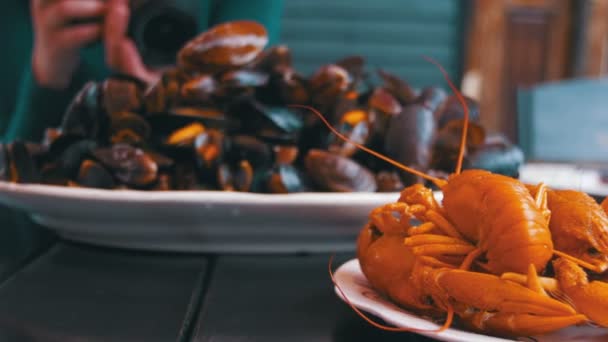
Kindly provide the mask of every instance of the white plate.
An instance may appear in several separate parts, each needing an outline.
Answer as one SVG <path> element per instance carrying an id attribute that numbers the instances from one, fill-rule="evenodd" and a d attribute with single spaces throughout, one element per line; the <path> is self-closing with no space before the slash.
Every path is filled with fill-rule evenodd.
<path id="1" fill-rule="evenodd" d="M 54 230 L 60 235 L 68 239 L 109 246 L 153 250 L 202 252 L 294 253 L 301 252 L 353 251 L 355 244 L 356 236 L 367 220 L 370 210 L 380 205 L 396 201 L 399 195 L 395 193 L 308 193 L 281 195 L 209 191 L 175 191 L 161 192 L 122 190 L 107 190 L 0 182 L 0 203 L 27 211 L 35 221 Z"/>
<path id="2" fill-rule="evenodd" d="M 362 310 L 372 313 L 385 321 L 398 327 L 434 330 L 440 328 L 436 324 L 421 318 L 400 308 L 377 293 L 370 285 L 361 271 L 358 260 L 353 259 L 340 266 L 335 273 L 336 282 L 340 287 L 350 302 Z M 608 341 L 608 329 L 595 328 L 587 326 L 580 327 L 570 327 L 551 334 L 529 338 L 522 338 L 521 341 L 555 342 L 576 341 L 596 342 L 603 341 Z M 440 333 L 422 333 L 426 336 L 444 341 L 473 342 L 473 341 L 488 342 L 511 341 L 504 339 L 478 334 L 452 328 L 450 328 Z M 336 287 L 336 292 L 340 298 L 344 299 Z"/>

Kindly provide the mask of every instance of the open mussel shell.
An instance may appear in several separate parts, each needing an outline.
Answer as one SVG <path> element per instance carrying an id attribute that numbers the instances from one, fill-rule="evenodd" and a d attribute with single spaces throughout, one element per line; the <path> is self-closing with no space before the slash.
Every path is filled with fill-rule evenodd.
<path id="1" fill-rule="evenodd" d="M 294 111 L 284 107 L 280 107 L 268 106 L 254 100 L 243 100 L 233 105 L 230 109 L 230 113 L 241 120 L 242 125 L 242 129 L 252 133 L 256 136 L 270 143 L 285 144 L 295 143 L 304 124 L 300 115 Z"/>
<path id="2" fill-rule="evenodd" d="M 246 160 L 251 164 L 253 168 L 257 168 L 268 167 L 272 164 L 274 155 L 270 145 L 255 137 L 244 135 L 236 135 L 226 138 L 224 141 L 223 154 L 222 159 L 231 164 L 236 164 L 242 160 Z"/>
<path id="3" fill-rule="evenodd" d="M 154 160 L 142 150 L 125 144 L 117 144 L 107 148 L 100 148 L 93 151 L 93 155 L 97 161 L 110 170 L 116 178 L 126 185 L 137 187 L 144 187 L 156 182 L 158 171 L 158 167 Z"/>
<path id="4" fill-rule="evenodd" d="M 81 164 L 76 180 L 79 185 L 86 187 L 106 189 L 111 189 L 115 187 L 115 183 L 114 179 L 110 173 L 102 166 L 98 163 L 92 160 L 88 159 Z"/>
<path id="5" fill-rule="evenodd" d="M 268 37 L 267 32 L 263 25 L 253 21 L 242 20 L 224 23 L 217 25 L 206 31 L 190 41 L 180 50 L 177 57 L 178 65 L 182 68 L 189 70 L 196 70 L 200 71 L 236 67 L 245 65 L 253 61 L 263 49 L 268 41 Z"/>
<path id="6" fill-rule="evenodd" d="M 305 191 L 307 188 L 301 174 L 298 169 L 291 165 L 283 164 L 274 167 L 267 175 L 267 179 L 265 183 L 265 191 L 270 193 L 281 194 L 293 193 Z"/>
<path id="7" fill-rule="evenodd" d="M 323 191 L 344 192 L 374 192 L 377 188 L 375 177 L 371 171 L 351 159 L 321 150 L 314 149 L 309 151 L 305 158 L 304 163 L 307 174 L 319 189 Z"/>
<path id="8" fill-rule="evenodd" d="M 253 168 L 247 160 L 243 160 L 233 165 L 226 163 L 222 163 L 218 169 L 218 173 L 217 177 L 220 188 L 225 191 L 238 191 L 245 192 L 250 190 L 253 182 L 253 177 L 254 175 Z"/>
<path id="9" fill-rule="evenodd" d="M 151 132 L 151 127 L 147 120 L 138 114 L 126 111 L 118 111 L 120 112 L 115 112 L 110 115 L 110 130 L 111 140 L 115 143 L 124 142 L 126 139 L 116 139 L 127 134 L 127 139 L 129 134 L 133 136 L 132 140 L 142 143 L 149 139 Z"/>
<path id="10" fill-rule="evenodd" d="M 202 124 L 197 122 L 194 122 L 190 124 L 180 128 L 171 133 L 166 139 L 164 143 L 170 146 L 192 146 L 197 136 L 205 132 L 205 128 Z"/>
<path id="11" fill-rule="evenodd" d="M 421 92 L 415 102 L 421 105 L 434 112 L 445 102 L 448 96 L 444 89 L 440 87 L 425 87 Z"/>
<path id="12" fill-rule="evenodd" d="M 335 128 L 343 135 L 347 137 L 351 141 L 363 145 L 365 145 L 369 138 L 371 132 L 369 120 L 369 114 L 366 110 L 357 109 L 345 113 L 341 119 L 339 125 Z M 336 136 L 332 132 L 329 136 L 328 150 L 333 153 L 336 153 L 348 157 L 350 157 L 356 153 L 358 149 L 353 143 L 344 141 Z"/>
<path id="13" fill-rule="evenodd" d="M 237 120 L 230 118 L 223 112 L 214 108 L 196 107 L 177 107 L 171 109 L 168 114 L 155 115 L 147 117 L 152 129 L 152 141 L 162 145 L 168 137 L 184 127 L 195 123 L 199 123 L 207 129 L 216 129 L 224 131 L 234 131 L 240 124 Z"/>
<path id="14" fill-rule="evenodd" d="M 223 156 L 225 141 L 224 143 L 225 135 L 221 130 L 209 129 L 197 136 L 194 142 L 194 150 L 197 163 L 202 170 L 208 170 L 214 168 Z"/>

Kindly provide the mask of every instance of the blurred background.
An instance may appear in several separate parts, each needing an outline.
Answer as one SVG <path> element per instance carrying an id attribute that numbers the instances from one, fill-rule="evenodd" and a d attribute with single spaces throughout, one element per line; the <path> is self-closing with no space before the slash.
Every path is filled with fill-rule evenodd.
<path id="1" fill-rule="evenodd" d="M 529 119 L 536 115 L 536 98 L 524 92 L 537 86 L 558 81 L 601 78 L 607 71 L 608 0 L 444 0 L 440 1 L 418 0 L 306 0 L 284 0 L 279 43 L 288 45 L 292 51 L 296 69 L 308 76 L 320 66 L 354 54 L 364 56 L 370 68 L 381 68 L 398 75 L 417 88 L 432 85 L 445 85 L 439 72 L 421 57 L 426 55 L 440 61 L 465 94 L 480 102 L 481 123 L 489 133 L 503 133 L 512 141 L 522 146 L 528 157 L 536 157 L 532 144 L 543 128 L 549 136 L 544 137 L 547 146 L 555 138 L 548 130 L 570 129 L 584 121 L 591 127 L 578 129 L 580 145 L 598 152 L 584 160 L 608 162 L 608 134 L 596 133 L 590 141 L 588 129 L 598 129 L 598 120 L 605 120 L 603 97 L 605 84 L 567 85 L 554 91 L 547 102 L 563 113 L 553 113 L 548 117 L 546 104 L 540 119 Z M 20 74 L 28 65 L 32 39 L 30 19 L 25 5 L 14 5 L 15 10 L 9 6 L 3 15 L 24 17 L 22 21 L 0 21 L 0 28 L 5 35 L 4 48 L 12 52 L 3 57 L 6 73 L 0 87 L 3 95 L 0 104 L 1 113 L 14 112 Z M 197 2 L 188 0 L 166 0 L 196 12 Z M 572 121 L 570 110 L 579 110 L 588 116 Z M 150 39 L 157 42 L 168 42 L 168 48 L 176 49 L 171 39 Z M 552 160 L 571 160 L 571 155 L 544 158 Z M 562 94 L 575 96 L 562 103 L 556 101 Z M 593 93 L 598 96 L 583 99 L 577 95 Z M 29 32 L 29 35 L 11 36 L 10 32 Z M 139 45 L 140 51 L 145 58 L 149 53 Z M 0 121 L 0 130 L 8 124 Z M 186 25 L 184 29 L 191 32 L 192 26 Z M 557 122 L 569 122 L 560 126 Z M 147 1 L 136 0 L 135 4 Z"/>
<path id="2" fill-rule="evenodd" d="M 350 54 L 359 54 L 366 57 L 370 65 L 384 68 L 396 73 L 417 87 L 444 83 L 434 67 L 422 59 L 422 55 L 431 56 L 443 64 L 455 81 L 460 83 L 465 93 L 480 102 L 483 126 L 491 131 L 504 133 L 513 141 L 518 142 L 517 89 L 547 82 L 577 78 L 600 77 L 606 74 L 608 61 L 607 49 L 608 35 L 608 1 L 600 0 L 455 0 L 439 1 L 417 0 L 346 0 L 328 1 L 324 0 L 292 1 L 287 0 L 285 4 L 281 41 L 292 48 L 296 66 L 304 71 L 310 72 L 320 65 Z"/>

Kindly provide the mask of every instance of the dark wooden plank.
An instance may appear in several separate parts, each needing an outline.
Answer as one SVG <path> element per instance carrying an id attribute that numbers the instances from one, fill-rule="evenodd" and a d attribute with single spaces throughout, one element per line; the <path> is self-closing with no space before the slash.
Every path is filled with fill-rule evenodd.
<path id="1" fill-rule="evenodd" d="M 178 339 L 185 322 L 192 298 L 196 298 L 206 266 L 206 258 L 195 256 L 137 253 L 61 243 L 17 273 L 0 288 L 0 341 L 174 341 Z"/>
<path id="2" fill-rule="evenodd" d="M 332 285 L 327 273 L 328 255 L 309 256 L 228 256 L 218 257 L 192 340 L 197 342 L 218 341 L 425 341 L 431 341 L 418 335 L 403 333 L 389 333 L 373 328 L 356 315 L 334 294 Z M 336 262 L 336 266 L 349 258 L 344 254 Z"/>
<path id="3" fill-rule="evenodd" d="M 4 206 L 0 206 L 0 284 L 25 264 L 50 247 L 55 239 L 54 234 L 44 228 L 33 223 L 25 213 L 8 208 Z"/>

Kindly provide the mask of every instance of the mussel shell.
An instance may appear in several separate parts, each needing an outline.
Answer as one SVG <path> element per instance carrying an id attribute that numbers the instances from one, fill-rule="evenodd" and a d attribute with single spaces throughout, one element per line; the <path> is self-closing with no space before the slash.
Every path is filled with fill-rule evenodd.
<path id="1" fill-rule="evenodd" d="M 223 156 L 223 160 L 228 163 L 234 165 L 243 160 L 249 161 L 254 169 L 270 166 L 273 161 L 273 152 L 270 145 L 253 136 L 241 135 L 235 135 L 224 139 Z"/>
<path id="2" fill-rule="evenodd" d="M 321 191 L 346 192 L 374 192 L 377 188 L 375 177 L 367 168 L 348 158 L 321 150 L 314 149 L 309 151 L 304 162 L 307 174 L 318 187 Z"/>
<path id="3" fill-rule="evenodd" d="M 391 117 L 385 139 L 384 144 L 384 150 L 389 157 L 402 164 L 423 170 L 427 169 L 430 163 L 433 141 L 435 133 L 435 122 L 432 111 L 425 107 L 419 104 L 412 104 L 404 107 L 404 110 L 399 114 Z M 409 185 L 422 181 L 417 177 L 406 172 L 400 172 L 404 184 Z"/>
<path id="4" fill-rule="evenodd" d="M 107 78 L 102 84 L 102 103 L 103 107 L 108 114 L 123 111 L 137 111 L 143 106 L 143 95 L 139 85 L 135 81 L 119 78 Z"/>
<path id="5" fill-rule="evenodd" d="M 445 102 L 448 97 L 446 91 L 439 87 L 428 87 L 423 89 L 417 99 L 416 98 L 416 103 L 420 104 L 425 107 L 434 112 Z"/>
<path id="6" fill-rule="evenodd" d="M 336 127 L 340 133 L 347 137 L 351 141 L 363 145 L 365 145 L 370 135 L 370 124 L 365 120 L 352 124 L 345 122 Z M 333 153 L 336 153 L 346 157 L 352 157 L 358 150 L 357 146 L 356 146 L 350 142 L 346 142 L 339 138 L 334 134 L 330 132 L 329 139 L 328 150 Z"/>
<path id="7" fill-rule="evenodd" d="M 123 111 L 115 112 L 110 115 L 110 134 L 114 135 L 115 134 L 123 130 L 128 130 L 132 131 L 135 135 L 139 136 L 144 141 L 148 139 L 151 133 L 151 128 L 149 123 L 143 117 L 138 114 L 131 112 Z"/>
<path id="8" fill-rule="evenodd" d="M 364 67 L 365 65 L 365 58 L 361 56 L 357 55 L 351 55 L 353 56 L 348 56 L 337 61 L 334 64 L 339 66 L 345 69 L 351 76 L 355 82 L 363 78 L 365 73 Z"/>
<path id="9" fill-rule="evenodd" d="M 247 160 L 242 160 L 234 166 L 223 162 L 219 167 L 217 177 L 220 188 L 225 191 L 240 191 L 245 192 L 250 190 L 253 182 L 253 177 L 254 173 L 251 165 Z"/>
<path id="10" fill-rule="evenodd" d="M 25 143 L 18 141 L 14 141 L 6 146 L 10 162 L 10 173 L 11 181 L 18 183 L 38 183 L 40 180 L 40 175 L 34 159 L 28 150 Z"/>
<path id="11" fill-rule="evenodd" d="M 164 113 L 166 110 L 170 101 L 168 97 L 167 91 L 164 84 L 162 79 L 158 81 L 144 92 L 142 100 L 145 111 L 148 115 L 159 113 Z"/>
<path id="12" fill-rule="evenodd" d="M 267 106 L 255 100 L 244 100 L 234 104 L 229 111 L 231 115 L 241 120 L 243 132 L 252 133 L 261 138 L 272 143 L 292 143 L 296 140 L 303 125 L 303 120 L 296 112 L 284 107 Z"/>
<path id="13" fill-rule="evenodd" d="M 173 167 L 175 163 L 173 159 L 157 151 L 151 150 L 144 150 L 144 151 L 157 165 L 159 170 L 167 170 Z"/>
<path id="14" fill-rule="evenodd" d="M 279 193 L 283 194 L 301 192 L 307 190 L 301 174 L 293 165 L 282 164 L 274 167 L 269 174 L 266 183 L 266 191 L 272 193 Z"/>
<path id="15" fill-rule="evenodd" d="M 62 186 L 67 186 L 69 179 L 66 174 L 62 166 L 58 163 L 48 163 L 43 165 L 40 171 L 40 182 L 43 184 Z"/>
<path id="16" fill-rule="evenodd" d="M 101 109 L 100 98 L 100 86 L 94 82 L 88 82 L 78 93 L 73 100 L 64 114 L 62 122 L 60 126 L 61 131 L 66 135 L 72 135 L 94 139 L 104 135 L 108 124 L 108 119 Z"/>
<path id="17" fill-rule="evenodd" d="M 452 95 L 447 98 L 437 109 L 435 113 L 436 121 L 437 119 L 438 128 L 442 128 L 450 121 L 464 118 L 464 109 L 456 96 Z M 469 121 L 474 122 L 479 122 L 480 118 L 479 106 L 478 102 L 471 98 L 465 96 L 464 98 L 469 110 Z"/>
<path id="18" fill-rule="evenodd" d="M 211 69 L 242 66 L 252 62 L 264 48 L 268 41 L 268 37 L 266 29 L 260 24 L 254 21 L 241 20 L 224 23 L 215 26 L 202 33 L 187 43 L 179 52 L 177 58 L 178 64 L 182 69 L 205 71 Z"/>
<path id="19" fill-rule="evenodd" d="M 277 145 L 272 148 L 275 154 L 275 164 L 281 164 L 286 165 L 291 164 L 295 161 L 298 155 L 299 151 L 297 145 Z"/>
<path id="20" fill-rule="evenodd" d="M 142 187 L 147 186 L 155 182 L 158 174 L 158 167 L 154 160 L 142 150 L 125 144 L 116 144 L 109 148 L 101 148 L 93 151 L 94 156 L 101 164 L 110 169 L 116 178 L 127 185 L 137 187 Z"/>
<path id="21" fill-rule="evenodd" d="M 181 85 L 180 94 L 180 101 L 186 103 L 207 104 L 211 101 L 213 94 L 217 91 L 218 87 L 217 81 L 215 79 L 212 75 L 203 74 L 190 79 Z"/>
<path id="22" fill-rule="evenodd" d="M 164 144 L 171 146 L 187 146 L 185 147 L 193 146 L 194 142 L 198 135 L 205 132 L 205 128 L 200 122 L 194 122 L 190 124 L 183 127 L 181 127 L 173 132 L 165 139 Z"/>
<path id="23" fill-rule="evenodd" d="M 262 71 L 268 73 L 279 73 L 283 70 L 292 66 L 292 60 L 291 51 L 287 45 L 276 45 L 261 52 L 258 56 L 248 67 L 254 70 Z"/>
<path id="24" fill-rule="evenodd" d="M 385 114 L 388 115 L 396 115 L 402 112 L 402 106 L 392 94 L 383 88 L 376 88 L 372 93 L 368 101 L 370 108 Z"/>
<path id="25" fill-rule="evenodd" d="M 223 111 L 214 108 L 202 107 L 174 107 L 169 110 L 169 114 L 168 120 L 172 120 L 178 125 L 184 125 L 193 121 L 202 122 L 206 127 L 217 128 L 224 128 L 232 126 L 234 124 L 226 115 Z"/>
<path id="26" fill-rule="evenodd" d="M 449 122 L 437 131 L 435 140 L 433 144 L 433 148 L 431 166 L 435 169 L 447 172 L 453 172 L 456 166 L 460 144 L 463 126 L 463 120 L 457 119 Z M 467 139 L 466 137 L 467 147 L 464 158 L 465 166 L 469 161 L 469 154 L 473 152 L 484 144 L 486 137 L 485 131 L 481 125 L 470 121 L 467 130 Z"/>
<path id="27" fill-rule="evenodd" d="M 196 161 L 201 169 L 206 170 L 213 168 L 221 159 L 223 155 L 224 145 L 224 133 L 218 130 L 210 129 L 199 135 L 195 138 L 194 146 L 196 157 Z"/>
<path id="28" fill-rule="evenodd" d="M 173 180 L 173 188 L 176 190 L 196 190 L 200 188 L 200 186 L 196 167 L 193 162 L 189 161 L 185 161 L 179 163 L 175 165 Z"/>
<path id="29" fill-rule="evenodd" d="M 404 189 L 404 185 L 399 174 L 393 171 L 382 171 L 376 174 L 376 179 L 378 187 L 378 192 L 399 192 Z"/>
<path id="30" fill-rule="evenodd" d="M 384 87 L 396 98 L 400 101 L 402 105 L 413 103 L 417 97 L 416 93 L 410 85 L 406 82 L 397 76 L 387 72 L 379 68 L 378 75 L 384 80 Z"/>
<path id="31" fill-rule="evenodd" d="M 233 87 L 238 88 L 255 87 L 259 87 L 263 86 L 267 84 L 269 80 L 269 75 L 266 73 L 258 71 L 242 69 L 230 71 L 222 75 L 221 79 L 220 79 L 222 87 Z"/>
<path id="32" fill-rule="evenodd" d="M 469 164 L 466 168 L 483 169 L 495 173 L 515 178 L 519 177 L 519 169 L 524 162 L 524 153 L 519 147 L 509 142 L 507 138 L 501 135 L 495 135 L 487 138 L 485 143 L 476 150 L 469 158 Z"/>
<path id="33" fill-rule="evenodd" d="M 312 104 L 322 112 L 326 112 L 333 108 L 336 98 L 342 93 L 348 90 L 352 83 L 352 78 L 344 68 L 334 64 L 333 64 L 323 66 L 314 73 L 309 82 L 312 98 Z"/>
<path id="34" fill-rule="evenodd" d="M 65 175 L 67 175 L 70 179 L 74 179 L 76 176 L 81 164 L 85 158 L 90 157 L 98 145 L 96 141 L 92 140 L 79 140 L 69 145 L 62 151 L 57 160 Z"/>
<path id="35" fill-rule="evenodd" d="M 76 180 L 79 185 L 86 187 L 106 189 L 111 189 L 115 187 L 115 182 L 111 174 L 103 167 L 100 164 L 88 159 L 81 164 Z"/>

